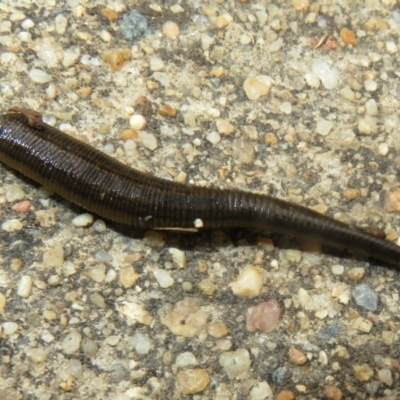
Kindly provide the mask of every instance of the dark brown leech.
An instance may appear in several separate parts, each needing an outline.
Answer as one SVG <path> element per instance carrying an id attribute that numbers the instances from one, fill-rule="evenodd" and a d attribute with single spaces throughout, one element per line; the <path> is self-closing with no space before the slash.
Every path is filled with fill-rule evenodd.
<path id="1" fill-rule="evenodd" d="M 235 227 L 253 227 L 310 239 L 342 248 L 353 250 L 383 261 L 400 266 L 400 247 L 388 241 L 364 231 L 354 229 L 343 223 L 304 207 L 264 195 L 235 190 L 224 190 L 184 185 L 158 178 L 132 169 L 88 145 L 38 120 L 37 113 L 30 110 L 14 108 L 14 112 L 0 116 L 0 161 L 10 166 L 69 200 L 98 215 L 117 222 L 143 228 L 189 229 Z"/>

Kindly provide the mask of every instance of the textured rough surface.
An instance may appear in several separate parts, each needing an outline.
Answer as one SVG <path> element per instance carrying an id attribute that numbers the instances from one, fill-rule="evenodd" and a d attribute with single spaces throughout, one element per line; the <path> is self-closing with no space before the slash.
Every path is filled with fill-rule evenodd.
<path id="1" fill-rule="evenodd" d="M 0 2 L 0 113 L 17 104 L 43 112 L 45 120 L 133 167 L 175 181 L 259 191 L 300 203 L 357 226 L 380 228 L 392 241 L 398 241 L 400 201 L 399 186 L 400 119 L 399 52 L 400 12 L 395 1 L 338 2 L 295 0 L 288 2 L 214 0 L 103 2 L 4 0 Z M 246 398 L 287 399 L 400 398 L 399 355 L 399 272 L 384 266 L 326 251 L 317 245 L 267 233 L 241 230 L 198 233 L 132 231 L 96 217 L 88 219 L 84 212 L 0 164 L 0 398 L 115 399 L 180 399 L 191 393 L 203 399 Z M 272 331 L 246 330 L 246 311 L 272 298 L 277 300 L 283 311 Z M 250 284 L 254 297 L 243 296 L 243 291 L 233 292 L 228 283 L 235 282 L 246 265 L 260 272 Z"/>

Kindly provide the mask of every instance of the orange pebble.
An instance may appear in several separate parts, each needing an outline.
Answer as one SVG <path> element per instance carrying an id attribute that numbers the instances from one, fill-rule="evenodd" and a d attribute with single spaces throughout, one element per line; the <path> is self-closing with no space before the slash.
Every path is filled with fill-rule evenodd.
<path id="1" fill-rule="evenodd" d="M 357 44 L 357 40 L 354 33 L 350 30 L 346 28 L 343 28 L 340 33 L 340 35 L 342 39 L 345 44 L 350 44 L 354 46 L 358 45 Z"/>

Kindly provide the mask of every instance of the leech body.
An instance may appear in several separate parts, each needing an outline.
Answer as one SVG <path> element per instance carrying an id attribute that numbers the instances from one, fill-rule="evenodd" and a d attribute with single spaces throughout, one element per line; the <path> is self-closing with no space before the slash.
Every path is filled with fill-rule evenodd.
<path id="1" fill-rule="evenodd" d="M 111 157 L 43 122 L 36 123 L 28 122 L 26 115 L 19 112 L 13 112 L 0 116 L 0 161 L 6 164 L 72 202 L 104 218 L 135 227 L 150 229 L 159 228 L 196 230 L 206 228 L 247 227 L 258 228 L 308 239 L 359 252 L 400 267 L 400 247 L 390 242 L 363 231 L 356 230 L 343 223 L 304 207 L 264 195 L 235 190 L 225 190 L 184 185 L 155 177 L 135 170 L 119 162 Z"/>

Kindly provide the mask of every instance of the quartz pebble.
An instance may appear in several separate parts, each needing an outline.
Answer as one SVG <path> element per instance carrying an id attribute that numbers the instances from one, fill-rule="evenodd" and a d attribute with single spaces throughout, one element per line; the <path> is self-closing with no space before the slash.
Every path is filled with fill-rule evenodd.
<path id="1" fill-rule="evenodd" d="M 88 213 L 84 213 L 76 217 L 72 220 L 72 224 L 77 227 L 86 227 L 92 224 L 94 219 L 92 215 Z"/>
<path id="2" fill-rule="evenodd" d="M 177 355 L 175 362 L 175 365 L 179 368 L 183 368 L 191 366 L 197 366 L 198 362 L 194 354 L 190 352 L 185 352 Z"/>
<path id="3" fill-rule="evenodd" d="M 163 24 L 162 29 L 163 34 L 172 40 L 176 40 L 180 33 L 180 31 L 179 27 L 175 22 L 171 21 L 168 21 Z"/>
<path id="4" fill-rule="evenodd" d="M 13 322 L 5 322 L 2 324 L 3 334 L 7 336 L 13 335 L 16 332 L 19 327 L 19 326 L 17 323 Z"/>
<path id="5" fill-rule="evenodd" d="M 21 277 L 17 290 L 17 295 L 23 298 L 28 298 L 30 295 L 32 288 L 32 284 L 33 282 L 31 277 L 26 275 L 25 275 Z"/>
<path id="6" fill-rule="evenodd" d="M 136 131 L 144 129 L 147 123 L 146 119 L 141 115 L 139 114 L 135 114 L 130 117 L 130 127 Z"/>
<path id="7" fill-rule="evenodd" d="M 179 390 L 182 394 L 187 395 L 198 393 L 204 391 L 209 384 L 210 383 L 210 379 L 206 371 L 197 367 L 196 369 L 187 369 L 180 371 L 177 375 L 177 381 Z"/>
<path id="8" fill-rule="evenodd" d="M 120 313 L 124 315 L 129 325 L 136 324 L 134 323 L 138 322 L 145 325 L 149 325 L 151 323 L 152 319 L 149 313 L 140 305 L 136 303 L 124 301 L 121 305 L 117 305 L 117 308 Z"/>
<path id="9" fill-rule="evenodd" d="M 243 88 L 249 100 L 257 100 L 263 96 L 266 96 L 269 92 L 272 86 L 272 80 L 269 76 L 263 75 L 259 75 L 247 78 L 243 84 Z"/>
<path id="10" fill-rule="evenodd" d="M 252 388 L 249 394 L 248 399 L 251 400 L 274 400 L 274 396 L 272 390 L 270 386 L 266 381 L 261 381 L 263 382 L 260 382 Z"/>
<path id="11" fill-rule="evenodd" d="M 269 331 L 273 329 L 278 323 L 280 319 L 282 311 L 278 301 L 275 299 L 271 299 L 267 301 L 260 303 L 255 307 L 251 307 L 247 310 L 246 323 L 246 328 L 249 332 L 253 332 L 258 329 L 262 331 Z"/>
<path id="12" fill-rule="evenodd" d="M 325 61 L 321 59 L 316 59 L 312 64 L 312 70 L 315 75 L 320 79 L 323 85 L 327 89 L 333 89 L 337 86 L 339 78 L 339 72 L 336 68 L 332 67 Z"/>
<path id="13" fill-rule="evenodd" d="M 378 86 L 376 81 L 370 79 L 366 79 L 364 83 L 364 86 L 366 90 L 372 92 L 376 91 Z"/>
<path id="14" fill-rule="evenodd" d="M 130 340 L 129 343 L 134 349 L 137 354 L 148 354 L 152 347 L 152 343 L 148 335 L 140 332 L 136 331 L 133 336 Z"/>
<path id="15" fill-rule="evenodd" d="M 88 273 L 89 277 L 94 281 L 98 283 L 99 283 L 103 282 L 105 278 L 106 266 L 103 264 L 99 264 L 89 270 Z"/>
<path id="16" fill-rule="evenodd" d="M 187 262 L 186 256 L 184 252 L 176 248 L 169 248 L 169 252 L 172 256 L 174 266 L 179 269 L 183 269 L 186 268 Z"/>
<path id="17" fill-rule="evenodd" d="M 334 122 L 322 119 L 321 120 L 317 122 L 316 131 L 319 135 L 325 136 L 328 135 L 333 127 L 333 123 Z"/>
<path id="18" fill-rule="evenodd" d="M 251 361 L 250 356 L 248 350 L 240 348 L 235 351 L 231 352 L 225 352 L 220 355 L 219 359 L 219 363 L 223 368 L 229 379 L 232 380 L 236 378 L 242 374 L 250 369 L 251 365 Z"/>
<path id="19" fill-rule="evenodd" d="M 113 261 L 113 258 L 111 254 L 105 250 L 103 248 L 95 253 L 95 258 L 100 262 L 109 262 Z"/>
<path id="20" fill-rule="evenodd" d="M 210 323 L 207 328 L 207 331 L 209 335 L 215 338 L 220 338 L 225 337 L 228 333 L 228 328 L 223 322 L 217 321 L 214 322 Z"/>
<path id="21" fill-rule="evenodd" d="M 14 232 L 22 230 L 24 226 L 22 222 L 20 220 L 16 219 L 8 219 L 10 220 L 6 220 L 1 226 L 2 230 L 6 231 L 7 232 Z"/>
<path id="22" fill-rule="evenodd" d="M 61 244 L 59 243 L 55 243 L 52 247 L 46 250 L 43 254 L 43 265 L 46 267 L 61 267 L 64 261 L 64 250 Z"/>
<path id="23" fill-rule="evenodd" d="M 187 337 L 192 337 L 199 334 L 204 328 L 207 322 L 208 314 L 204 311 L 200 309 L 200 300 L 193 298 L 186 298 L 178 302 L 177 301 L 175 308 L 161 319 L 162 323 L 167 326 L 170 331 L 176 335 Z"/>
<path id="24" fill-rule="evenodd" d="M 174 284 L 174 280 L 169 272 L 163 269 L 157 269 L 153 271 L 153 273 L 157 281 L 161 288 L 166 288 L 170 287 Z"/>
<path id="25" fill-rule="evenodd" d="M 37 363 L 41 363 L 47 360 L 47 355 L 44 349 L 40 348 L 34 348 L 36 349 L 31 349 L 27 350 L 26 354 L 27 356 L 32 362 Z"/>
<path id="26" fill-rule="evenodd" d="M 6 194 L 6 200 L 9 202 L 13 202 L 21 200 L 25 197 L 25 194 L 23 190 L 20 186 L 16 185 L 9 185 L 11 186 L 7 187 Z"/>
<path id="27" fill-rule="evenodd" d="M 34 68 L 29 71 L 29 76 L 33 82 L 42 84 L 47 83 L 51 80 L 51 75 L 50 75 L 46 72 L 40 69 Z"/>
<path id="28" fill-rule="evenodd" d="M 98 307 L 104 309 L 108 306 L 107 305 L 104 298 L 101 294 L 97 293 L 92 293 L 94 294 L 91 294 L 89 298 L 90 298 L 91 302 L 97 306 Z"/>
<path id="29" fill-rule="evenodd" d="M 378 296 L 375 291 L 374 291 L 366 284 L 363 283 L 356 286 L 356 288 L 352 291 L 352 295 L 354 299 L 359 306 L 371 311 L 376 311 L 378 304 Z"/>
<path id="30" fill-rule="evenodd" d="M 229 285 L 235 295 L 239 296 L 254 297 L 259 295 L 261 291 L 264 281 L 263 272 L 260 268 L 248 265 L 243 268 L 240 272 L 238 277 L 233 281 Z"/>
<path id="31" fill-rule="evenodd" d="M 155 150 L 157 148 L 158 144 L 157 138 L 151 133 L 141 132 L 140 131 L 139 136 L 140 140 L 143 146 L 151 150 Z"/>
<path id="32" fill-rule="evenodd" d="M 82 339 L 82 337 L 80 333 L 76 331 L 72 331 L 66 336 L 62 342 L 62 347 L 63 351 L 67 354 L 73 354 L 77 352 L 79 350 Z"/>
<path id="33" fill-rule="evenodd" d="M 378 378 L 380 382 L 385 384 L 387 386 L 392 386 L 393 382 L 393 379 L 391 370 L 388 368 L 384 368 L 378 371 Z"/>

